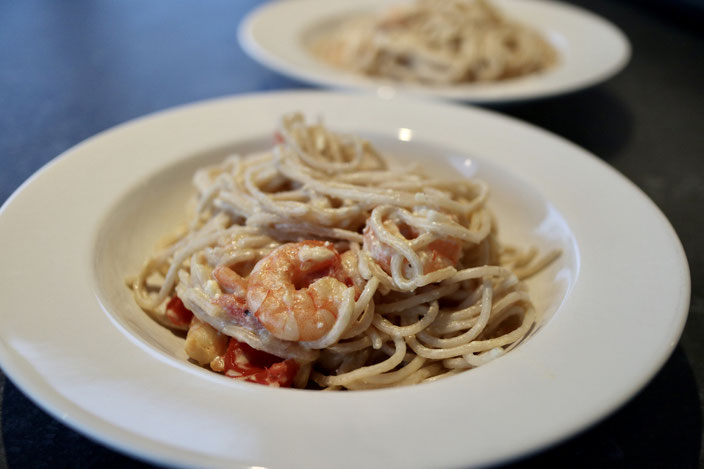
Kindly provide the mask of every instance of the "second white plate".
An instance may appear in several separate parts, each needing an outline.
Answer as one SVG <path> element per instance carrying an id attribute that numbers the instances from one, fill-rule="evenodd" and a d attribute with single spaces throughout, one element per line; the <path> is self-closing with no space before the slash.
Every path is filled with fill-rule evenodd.
<path id="1" fill-rule="evenodd" d="M 368 77 L 338 69 L 324 63 L 312 55 L 306 45 L 306 37 L 328 22 L 364 12 L 380 11 L 392 4 L 399 4 L 399 0 L 298 0 L 290 2 L 271 2 L 250 13 L 240 25 L 239 38 L 241 46 L 253 59 L 281 73 L 308 83 L 329 87 L 372 90 L 384 97 L 404 93 L 479 103 L 495 103 L 525 100 L 562 94 L 591 86 L 610 78 L 625 66 L 630 56 L 630 45 L 624 34 L 611 23 L 583 9 L 557 2 L 541 0 L 493 0 L 508 16 L 541 31 L 559 53 L 559 63 L 546 72 L 493 83 L 476 83 L 447 86 L 430 86 L 418 84 L 401 84 L 378 78 Z"/>

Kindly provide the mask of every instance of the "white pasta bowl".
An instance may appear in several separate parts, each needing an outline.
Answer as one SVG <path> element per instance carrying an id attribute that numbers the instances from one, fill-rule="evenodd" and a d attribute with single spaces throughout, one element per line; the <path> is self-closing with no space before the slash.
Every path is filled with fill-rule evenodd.
<path id="1" fill-rule="evenodd" d="M 308 92 L 276 93 L 220 99 L 174 109 L 133 121 L 102 133 L 64 153 L 25 183 L 0 209 L 0 283 L 0 363 L 7 374 L 32 399 L 68 425 L 119 450 L 160 463 L 206 467 L 466 467 L 506 461 L 564 439 L 599 420 L 629 399 L 657 372 L 676 344 L 685 320 L 689 298 L 688 268 L 679 240 L 664 216 L 635 186 L 586 151 L 532 126 L 486 111 L 405 99 Z M 192 171 L 234 152 L 244 153 L 269 147 L 278 116 L 296 110 L 321 118 L 334 130 L 362 135 L 399 162 L 420 161 L 432 172 L 486 179 L 501 239 L 513 244 L 562 249 L 562 257 L 529 282 L 531 298 L 543 314 L 531 336 L 508 354 L 484 366 L 437 382 L 385 390 L 330 393 L 272 388 L 231 380 L 186 362 L 182 339 L 155 323 L 136 306 L 125 283 L 160 238 L 182 222 Z"/>
<path id="2" fill-rule="evenodd" d="M 239 43 L 254 60 L 280 73 L 308 83 L 327 87 L 373 91 L 384 97 L 400 93 L 479 103 L 493 103 L 512 102 L 558 95 L 589 87 L 608 79 L 620 71 L 628 62 L 631 52 L 629 41 L 615 25 L 588 11 L 565 3 L 542 0 L 491 0 L 506 16 L 538 31 L 557 52 L 557 64 L 541 72 L 499 81 L 436 85 L 401 83 L 377 77 L 366 76 L 332 66 L 322 61 L 310 51 L 310 41 L 322 31 L 331 29 L 344 20 L 362 14 L 380 13 L 394 5 L 407 2 L 396 0 L 299 0 L 295 2 L 271 2 L 256 9 L 241 22 L 239 29 Z"/>

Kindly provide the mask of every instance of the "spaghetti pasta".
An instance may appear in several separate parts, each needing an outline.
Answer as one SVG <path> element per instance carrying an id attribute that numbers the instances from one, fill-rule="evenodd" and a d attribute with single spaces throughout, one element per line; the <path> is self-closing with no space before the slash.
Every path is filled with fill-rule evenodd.
<path id="1" fill-rule="evenodd" d="M 542 268 L 560 253 L 551 253 L 540 260 L 535 249 L 526 253 L 500 247 L 490 212 L 487 208 L 488 186 L 480 180 L 445 181 L 428 177 L 417 167 L 392 169 L 370 143 L 357 137 L 335 134 L 320 123 L 308 125 L 300 113 L 283 117 L 273 150 L 246 156 L 231 156 L 220 164 L 197 171 L 193 180 L 197 193 L 190 222 L 147 260 L 139 274 L 129 282 L 138 305 L 164 326 L 186 331 L 186 350 L 194 362 L 231 377 L 272 385 L 330 389 L 365 389 L 409 384 L 430 380 L 486 364 L 517 345 L 535 324 L 536 313 L 514 268 L 529 275 Z"/>
<path id="2" fill-rule="evenodd" d="M 355 17 L 323 32 L 309 42 L 311 51 L 327 63 L 363 74 L 388 78 L 395 80 L 436 85 L 496 81 L 544 71 L 556 62 L 557 53 L 538 32 L 505 17 L 500 10 L 486 0 L 417 0 L 414 4 L 398 6 L 379 16 L 365 16 Z"/>

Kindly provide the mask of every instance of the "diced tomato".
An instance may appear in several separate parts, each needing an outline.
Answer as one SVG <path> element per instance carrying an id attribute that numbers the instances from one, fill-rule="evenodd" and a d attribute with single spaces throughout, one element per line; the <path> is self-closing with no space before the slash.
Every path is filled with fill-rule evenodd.
<path id="1" fill-rule="evenodd" d="M 166 309 L 166 316 L 174 325 L 179 327 L 188 326 L 192 320 L 193 314 L 191 311 L 186 308 L 182 301 L 178 296 L 174 296 L 167 304 Z"/>
<path id="2" fill-rule="evenodd" d="M 275 131 L 274 134 L 274 140 L 275 144 L 280 144 L 284 143 L 284 139 L 282 135 L 277 131 Z"/>
<path id="3" fill-rule="evenodd" d="M 261 351 L 255 349 L 245 343 L 238 343 L 248 361 L 255 367 L 266 368 L 270 367 L 273 365 L 282 361 L 280 357 Z"/>
<path id="4" fill-rule="evenodd" d="M 247 344 L 231 338 L 224 359 L 226 376 L 266 385 L 284 387 L 290 387 L 299 367 L 298 363 L 291 359 L 285 360 L 270 354 L 254 349 Z"/>
<path id="5" fill-rule="evenodd" d="M 290 359 L 274 364 L 266 370 L 247 377 L 246 380 L 253 382 L 270 386 L 285 387 L 290 387 L 292 384 L 299 367 L 295 360 Z"/>

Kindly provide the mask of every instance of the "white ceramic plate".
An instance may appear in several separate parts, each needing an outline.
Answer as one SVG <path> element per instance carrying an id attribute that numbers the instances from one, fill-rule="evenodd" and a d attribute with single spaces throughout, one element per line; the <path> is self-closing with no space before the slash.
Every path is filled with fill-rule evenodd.
<path id="1" fill-rule="evenodd" d="M 486 111 L 420 101 L 308 92 L 254 95 L 208 101 L 152 115 L 108 130 L 72 148 L 39 171 L 9 199 L 0 212 L 0 362 L 7 375 L 31 398 L 63 422 L 117 449 L 161 463 L 207 467 L 464 467 L 509 460 L 573 435 L 619 407 L 654 375 L 674 348 L 684 324 L 689 295 L 688 269 L 680 243 L 664 216 L 633 184 L 586 151 L 532 126 Z M 485 366 L 438 382 L 391 390 L 329 393 L 271 388 L 230 380 L 186 362 L 181 340 L 149 319 L 133 302 L 123 278 L 135 272 L 156 241 L 182 220 L 192 170 L 234 151 L 268 148 L 278 116 L 293 109 L 324 118 L 333 129 L 365 135 L 394 157 L 423 161 L 434 171 L 452 170 L 456 178 L 475 174 L 489 182 L 501 237 L 514 243 L 563 248 L 560 259 L 530 283 L 531 294 L 544 315 L 535 333 L 509 354 Z"/>
<path id="2" fill-rule="evenodd" d="M 318 85 L 340 88 L 374 90 L 382 96 L 388 96 L 399 92 L 480 103 L 495 103 L 517 101 L 561 94 L 592 86 L 611 77 L 625 66 L 630 56 L 630 45 L 623 33 L 609 22 L 583 9 L 557 2 L 541 0 L 493 0 L 507 15 L 539 30 L 557 50 L 560 57 L 558 65 L 543 73 L 494 83 L 445 86 L 430 86 L 394 83 L 388 80 L 367 77 L 344 71 L 323 63 L 309 52 L 306 43 L 316 32 L 336 21 L 364 12 L 379 11 L 402 0 L 297 0 L 288 2 L 271 2 L 255 10 L 242 21 L 239 30 L 240 44 L 251 57 L 272 69 L 300 80 Z"/>

